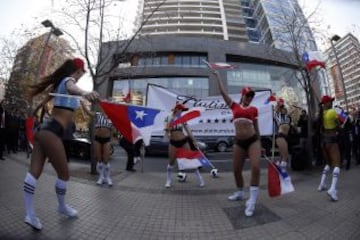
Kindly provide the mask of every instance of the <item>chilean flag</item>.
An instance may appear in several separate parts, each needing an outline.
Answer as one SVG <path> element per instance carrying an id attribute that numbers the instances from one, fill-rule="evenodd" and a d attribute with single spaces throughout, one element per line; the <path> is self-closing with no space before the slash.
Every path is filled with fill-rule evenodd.
<path id="1" fill-rule="evenodd" d="M 205 109 L 198 107 L 200 108 L 197 107 L 193 108 L 192 108 L 186 111 L 181 112 L 176 116 L 174 121 L 171 122 L 169 126 L 170 128 L 178 124 L 184 123 L 195 118 L 199 117 L 204 110 Z"/>
<path id="2" fill-rule="evenodd" d="M 215 70 L 219 70 L 234 69 L 236 68 L 236 66 L 231 64 L 220 62 L 218 62 L 210 63 L 204 60 L 202 60 L 208 67 Z"/>
<path id="3" fill-rule="evenodd" d="M 216 70 L 222 70 L 231 69 L 235 69 L 235 66 L 227 63 L 215 62 L 217 63 L 209 63 L 209 67 Z"/>
<path id="4" fill-rule="evenodd" d="M 270 197 L 275 197 L 283 195 L 294 191 L 294 187 L 291 181 L 291 179 L 287 172 L 283 172 L 275 163 L 269 160 L 268 161 L 268 192 Z"/>
<path id="5" fill-rule="evenodd" d="M 100 105 L 117 130 L 130 142 L 135 143 L 138 139 L 143 139 L 145 145 L 149 145 L 150 143 L 151 134 L 154 123 L 154 119 L 161 110 L 139 106 L 108 102 L 106 101 L 100 101 Z"/>
<path id="6" fill-rule="evenodd" d="M 345 123 L 348 117 L 348 115 L 343 109 L 336 107 L 335 106 L 335 110 L 339 119 L 342 124 Z"/>
<path id="7" fill-rule="evenodd" d="M 194 169 L 196 169 L 200 167 L 211 167 L 211 165 L 209 161 L 205 155 L 199 150 L 194 151 L 182 148 L 178 148 L 176 151 L 176 156 L 179 170 Z"/>
<path id="8" fill-rule="evenodd" d="M 303 60 L 306 65 L 307 70 L 310 71 L 314 68 L 318 66 L 322 67 L 320 68 L 325 68 L 325 62 L 322 57 L 320 52 L 318 51 L 312 51 L 308 52 L 305 52 L 303 55 Z"/>
<path id="9" fill-rule="evenodd" d="M 34 142 L 34 129 L 35 121 L 35 117 L 28 117 L 25 121 L 25 126 L 26 136 L 29 144 L 31 148 L 33 148 Z"/>

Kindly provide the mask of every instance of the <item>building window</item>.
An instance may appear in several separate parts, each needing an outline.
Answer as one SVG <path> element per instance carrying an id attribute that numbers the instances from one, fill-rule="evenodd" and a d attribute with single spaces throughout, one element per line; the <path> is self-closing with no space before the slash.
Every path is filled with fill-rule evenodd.
<path id="1" fill-rule="evenodd" d="M 123 89 L 130 84 L 131 94 L 133 97 L 132 102 L 133 104 L 144 105 L 146 101 L 146 92 L 148 84 L 154 84 L 162 86 L 171 90 L 174 90 L 186 96 L 195 96 L 199 98 L 203 98 L 209 96 L 209 82 L 207 77 L 163 77 L 159 78 L 150 78 L 128 79 L 116 80 L 113 82 L 112 97 L 113 101 L 121 102 L 123 98 Z"/>

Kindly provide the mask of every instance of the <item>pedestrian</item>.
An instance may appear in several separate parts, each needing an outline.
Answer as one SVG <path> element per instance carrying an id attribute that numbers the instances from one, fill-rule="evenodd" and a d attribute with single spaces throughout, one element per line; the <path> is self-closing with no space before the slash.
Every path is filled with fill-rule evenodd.
<path id="1" fill-rule="evenodd" d="M 353 136 L 353 155 L 355 159 L 356 165 L 359 165 L 360 163 L 360 113 L 359 109 L 355 109 L 353 112 L 353 116 L 352 120 L 353 124 L 353 132 L 352 130 Z"/>
<path id="2" fill-rule="evenodd" d="M 3 104 L 4 100 L 1 100 L 0 105 L 0 160 L 5 160 L 5 158 L 3 156 L 4 149 L 5 147 L 6 129 L 5 122 L 5 118 L 6 112 L 3 106 Z"/>
<path id="3" fill-rule="evenodd" d="M 246 201 L 245 216 L 253 216 L 255 209 L 256 202 L 259 192 L 260 171 L 259 166 L 259 162 L 261 155 L 261 147 L 259 130 L 258 125 L 258 109 L 254 106 L 250 106 L 251 103 L 256 93 L 251 88 L 247 87 L 242 88 L 240 103 L 237 103 L 233 101 L 226 91 L 219 74 L 218 71 L 214 71 L 218 84 L 220 92 L 225 102 L 233 112 L 233 121 L 235 129 L 235 136 L 233 148 L 233 172 L 238 190 L 228 197 L 229 200 L 235 201 L 244 199 L 244 181 L 242 173 L 244 163 L 246 158 L 249 157 L 251 166 L 250 195 L 249 199 Z"/>
<path id="4" fill-rule="evenodd" d="M 82 103 L 82 107 L 89 116 L 95 117 L 94 140 L 93 144 L 96 163 L 97 161 L 96 167 L 98 174 L 99 172 L 99 177 L 96 183 L 99 185 L 106 183 L 109 187 L 113 185 L 110 175 L 110 163 L 111 141 L 113 124 L 103 111 L 99 111 L 93 112 L 89 111 L 86 106 Z"/>
<path id="5" fill-rule="evenodd" d="M 173 109 L 171 114 L 165 119 L 165 129 L 164 127 L 166 137 L 168 137 L 169 141 L 169 159 L 167 167 L 166 176 L 166 180 L 165 187 L 170 189 L 172 181 L 172 170 L 176 161 L 176 152 L 178 148 L 183 148 L 189 150 L 191 149 L 190 142 L 196 146 L 196 142 L 187 124 L 188 123 L 183 123 L 177 124 L 171 127 L 170 128 L 170 124 L 177 119 L 179 114 L 183 111 L 189 110 L 182 103 L 177 102 Z M 196 177 L 199 182 L 199 187 L 204 187 L 205 183 L 198 169 L 195 169 L 194 173 Z M 182 181 L 185 181 L 185 173 L 180 173 L 179 176 L 183 177 Z"/>
<path id="6" fill-rule="evenodd" d="M 352 132 L 353 128 L 352 121 L 349 115 L 347 113 L 348 117 L 345 120 L 340 126 L 338 135 L 339 139 L 339 145 L 341 160 L 340 166 L 345 168 L 345 170 L 349 170 L 351 165 L 351 154 L 352 150 L 353 136 Z"/>
<path id="7" fill-rule="evenodd" d="M 285 106 L 285 102 L 283 98 L 279 98 L 275 107 L 274 112 L 275 133 L 276 132 L 275 138 L 275 142 L 278 147 L 280 156 L 280 161 L 276 163 L 280 167 L 281 171 L 286 171 L 288 164 L 289 153 L 288 150 L 288 141 L 289 131 L 291 127 L 291 119 Z"/>
<path id="8" fill-rule="evenodd" d="M 326 190 L 326 179 L 327 175 L 331 168 L 333 169 L 332 176 L 332 180 L 331 185 L 327 193 L 330 197 L 332 201 L 338 201 L 337 190 L 337 184 L 340 172 L 340 168 L 341 160 L 339 146 L 338 141 L 338 130 L 340 123 L 338 116 L 335 109 L 331 106 L 334 100 L 335 99 L 331 97 L 326 95 L 321 98 L 319 117 L 319 123 L 322 123 L 321 128 L 322 142 L 321 140 L 323 154 L 326 164 L 323 170 L 320 183 L 317 191 L 322 191 Z"/>
<path id="9" fill-rule="evenodd" d="M 43 78 L 42 81 L 31 86 L 32 91 L 30 95 L 32 99 L 40 94 L 48 94 L 36 109 L 39 109 L 52 99 L 54 107 L 50 119 L 42 124 L 34 136 L 35 140 L 29 170 L 24 180 L 24 196 L 26 213 L 25 222 L 37 230 L 42 230 L 42 225 L 34 210 L 33 201 L 36 185 L 44 167 L 45 160 L 47 157 L 57 173 L 57 179 L 55 185 L 58 203 L 58 212 L 69 217 L 75 217 L 79 214 L 75 209 L 65 203 L 65 198 L 67 183 L 69 179 L 69 170 L 64 147 L 62 141 L 64 130 L 73 119 L 74 115 L 74 110 L 79 107 L 79 102 L 78 98 L 62 96 L 52 96 L 51 93 L 83 96 L 85 98 L 90 101 L 94 101 L 98 100 L 99 96 L 97 92 L 88 92 L 83 90 L 76 85 L 77 81 L 85 74 L 84 60 L 77 58 L 67 60 L 51 74 Z"/>
<path id="10" fill-rule="evenodd" d="M 135 144 L 134 144 L 126 139 L 125 137 L 121 135 L 119 141 L 119 145 L 126 151 L 127 155 L 126 171 L 133 172 L 137 171 L 134 169 L 135 161 Z"/>

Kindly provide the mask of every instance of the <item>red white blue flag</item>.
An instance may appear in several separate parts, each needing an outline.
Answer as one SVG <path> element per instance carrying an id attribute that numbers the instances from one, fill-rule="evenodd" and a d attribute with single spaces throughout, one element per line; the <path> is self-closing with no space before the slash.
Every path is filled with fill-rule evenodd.
<path id="1" fill-rule="evenodd" d="M 218 62 L 210 63 L 204 60 L 201 60 L 210 68 L 216 70 L 221 70 L 234 69 L 237 67 L 234 65 L 222 62 Z"/>
<path id="2" fill-rule="evenodd" d="M 199 150 L 194 151 L 187 149 L 182 148 L 178 148 L 176 151 L 176 156 L 179 170 L 194 169 L 196 169 L 200 167 L 211 167 L 211 165 L 207 157 Z"/>
<path id="3" fill-rule="evenodd" d="M 268 192 L 270 197 L 275 197 L 283 195 L 287 193 L 293 192 L 295 190 L 290 177 L 287 172 L 285 172 L 280 170 L 282 169 L 273 162 L 269 160 L 268 161 Z"/>
<path id="4" fill-rule="evenodd" d="M 324 61 L 322 56 L 320 52 L 318 51 L 308 51 L 310 52 L 305 52 L 303 55 L 303 60 L 306 65 L 307 70 L 310 71 L 314 68 L 320 66 L 318 67 L 325 68 L 325 61 Z"/>
<path id="5" fill-rule="evenodd" d="M 155 118 L 160 111 L 161 110 L 146 107 L 116 103 L 109 102 L 105 101 L 100 101 L 100 105 L 117 130 L 130 142 L 134 143 L 140 139 L 143 139 L 145 145 L 149 145 L 151 136 L 152 128 Z"/>
<path id="6" fill-rule="evenodd" d="M 341 124 L 345 123 L 348 117 L 349 117 L 347 113 L 341 108 L 337 107 L 335 107 L 335 110 L 337 114 L 339 121 L 340 119 Z"/>
<path id="7" fill-rule="evenodd" d="M 174 119 L 170 124 L 170 128 L 178 124 L 181 124 L 189 121 L 200 116 L 201 116 L 201 114 L 204 109 L 202 108 L 194 107 L 196 108 L 192 108 L 186 111 L 180 112 Z"/>
<path id="8" fill-rule="evenodd" d="M 33 148 L 34 144 L 34 131 L 35 121 L 35 117 L 28 117 L 25 121 L 25 126 L 26 136 L 30 147 Z"/>

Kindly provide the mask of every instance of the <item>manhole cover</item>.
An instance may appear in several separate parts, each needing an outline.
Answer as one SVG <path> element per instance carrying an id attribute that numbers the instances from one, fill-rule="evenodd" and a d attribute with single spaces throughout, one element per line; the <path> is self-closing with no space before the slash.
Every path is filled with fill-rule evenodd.
<path id="1" fill-rule="evenodd" d="M 242 205 L 242 206 L 223 208 L 224 211 L 228 217 L 234 228 L 235 229 L 242 229 L 256 226 L 260 225 L 281 220 L 281 218 L 277 215 L 264 206 L 260 204 L 256 204 L 256 209 L 254 215 L 251 217 L 246 217 L 244 213 L 245 208 L 245 204 Z"/>

